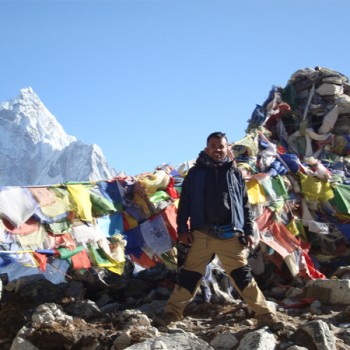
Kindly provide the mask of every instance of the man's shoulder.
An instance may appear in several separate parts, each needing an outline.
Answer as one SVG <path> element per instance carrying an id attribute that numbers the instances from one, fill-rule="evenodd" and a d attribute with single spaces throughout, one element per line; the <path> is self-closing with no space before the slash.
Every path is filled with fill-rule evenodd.
<path id="1" fill-rule="evenodd" d="M 196 163 L 195 165 L 190 168 L 186 176 L 186 177 L 190 177 L 197 176 L 200 174 L 206 173 L 206 172 L 210 169 L 206 167 L 199 163 Z"/>

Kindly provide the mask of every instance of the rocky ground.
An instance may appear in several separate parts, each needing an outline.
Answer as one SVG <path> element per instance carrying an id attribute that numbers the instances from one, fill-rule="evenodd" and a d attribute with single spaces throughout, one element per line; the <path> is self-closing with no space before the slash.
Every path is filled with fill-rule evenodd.
<path id="1" fill-rule="evenodd" d="M 55 285 L 38 275 L 18 279 L 3 286 L 0 308 L 0 349 L 18 350 L 23 349 L 83 349 L 88 350 L 117 349 L 222 349 L 311 349 L 350 349 L 350 308 L 346 305 L 336 305 L 322 302 L 316 298 L 307 297 L 304 283 L 292 280 L 287 284 L 272 285 L 264 290 L 266 297 L 284 319 L 285 327 L 278 331 L 272 332 L 269 328 L 257 329 L 255 320 L 243 302 L 235 294 L 211 293 L 210 302 L 205 301 L 203 289 L 189 306 L 183 320 L 165 327 L 155 327 L 153 320 L 157 313 L 161 311 L 174 285 L 174 275 L 159 271 L 152 276 L 148 275 L 135 278 L 115 278 L 115 274 L 101 277 L 100 272 L 83 276 L 74 276 L 65 283 Z M 218 283 L 223 291 L 224 279 L 217 278 Z"/>

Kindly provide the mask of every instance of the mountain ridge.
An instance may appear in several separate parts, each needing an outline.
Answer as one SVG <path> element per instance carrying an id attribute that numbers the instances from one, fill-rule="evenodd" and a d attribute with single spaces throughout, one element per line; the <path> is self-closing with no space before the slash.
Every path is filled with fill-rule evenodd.
<path id="1" fill-rule="evenodd" d="M 88 181 L 108 180 L 116 176 L 117 172 L 108 163 L 100 147 L 96 144 L 88 145 L 79 140 L 75 137 L 67 134 L 56 118 L 46 107 L 30 86 L 22 89 L 16 98 L 0 103 L 0 183 L 4 186 L 50 185 L 65 182 L 75 181 L 79 182 Z"/>

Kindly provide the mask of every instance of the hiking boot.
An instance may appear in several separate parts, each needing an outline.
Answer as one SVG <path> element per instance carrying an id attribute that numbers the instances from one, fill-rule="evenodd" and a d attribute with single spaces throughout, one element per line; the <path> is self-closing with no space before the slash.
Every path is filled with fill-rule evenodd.
<path id="1" fill-rule="evenodd" d="M 180 318 L 175 314 L 171 312 L 164 312 L 155 316 L 153 320 L 153 324 L 156 326 L 161 326 L 165 327 L 169 325 L 170 323 L 175 322 L 180 320 Z"/>
<path id="2" fill-rule="evenodd" d="M 275 331 L 282 329 L 285 325 L 283 321 L 277 316 L 277 314 L 271 312 L 271 313 L 264 314 L 257 317 L 257 327 L 259 328 L 267 326 L 268 327 L 272 330 Z"/>

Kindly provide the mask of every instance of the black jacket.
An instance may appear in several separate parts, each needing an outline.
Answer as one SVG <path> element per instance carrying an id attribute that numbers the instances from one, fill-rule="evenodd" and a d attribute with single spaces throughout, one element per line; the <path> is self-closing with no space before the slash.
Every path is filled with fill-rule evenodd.
<path id="1" fill-rule="evenodd" d="M 194 165 L 188 172 L 183 182 L 177 216 L 177 229 L 178 233 L 186 233 L 193 230 L 207 225 L 205 211 L 206 206 L 205 201 L 205 192 L 206 180 L 209 173 L 217 171 L 217 165 L 203 152 L 201 152 Z M 233 162 L 228 161 L 219 166 L 225 167 L 226 171 L 226 176 L 231 205 L 231 224 L 237 230 L 245 233 L 245 235 L 253 235 L 252 224 L 252 217 L 248 205 L 248 199 L 246 189 L 245 182 L 240 171 L 233 166 Z M 190 219 L 190 228 L 188 225 L 188 219 Z"/>

